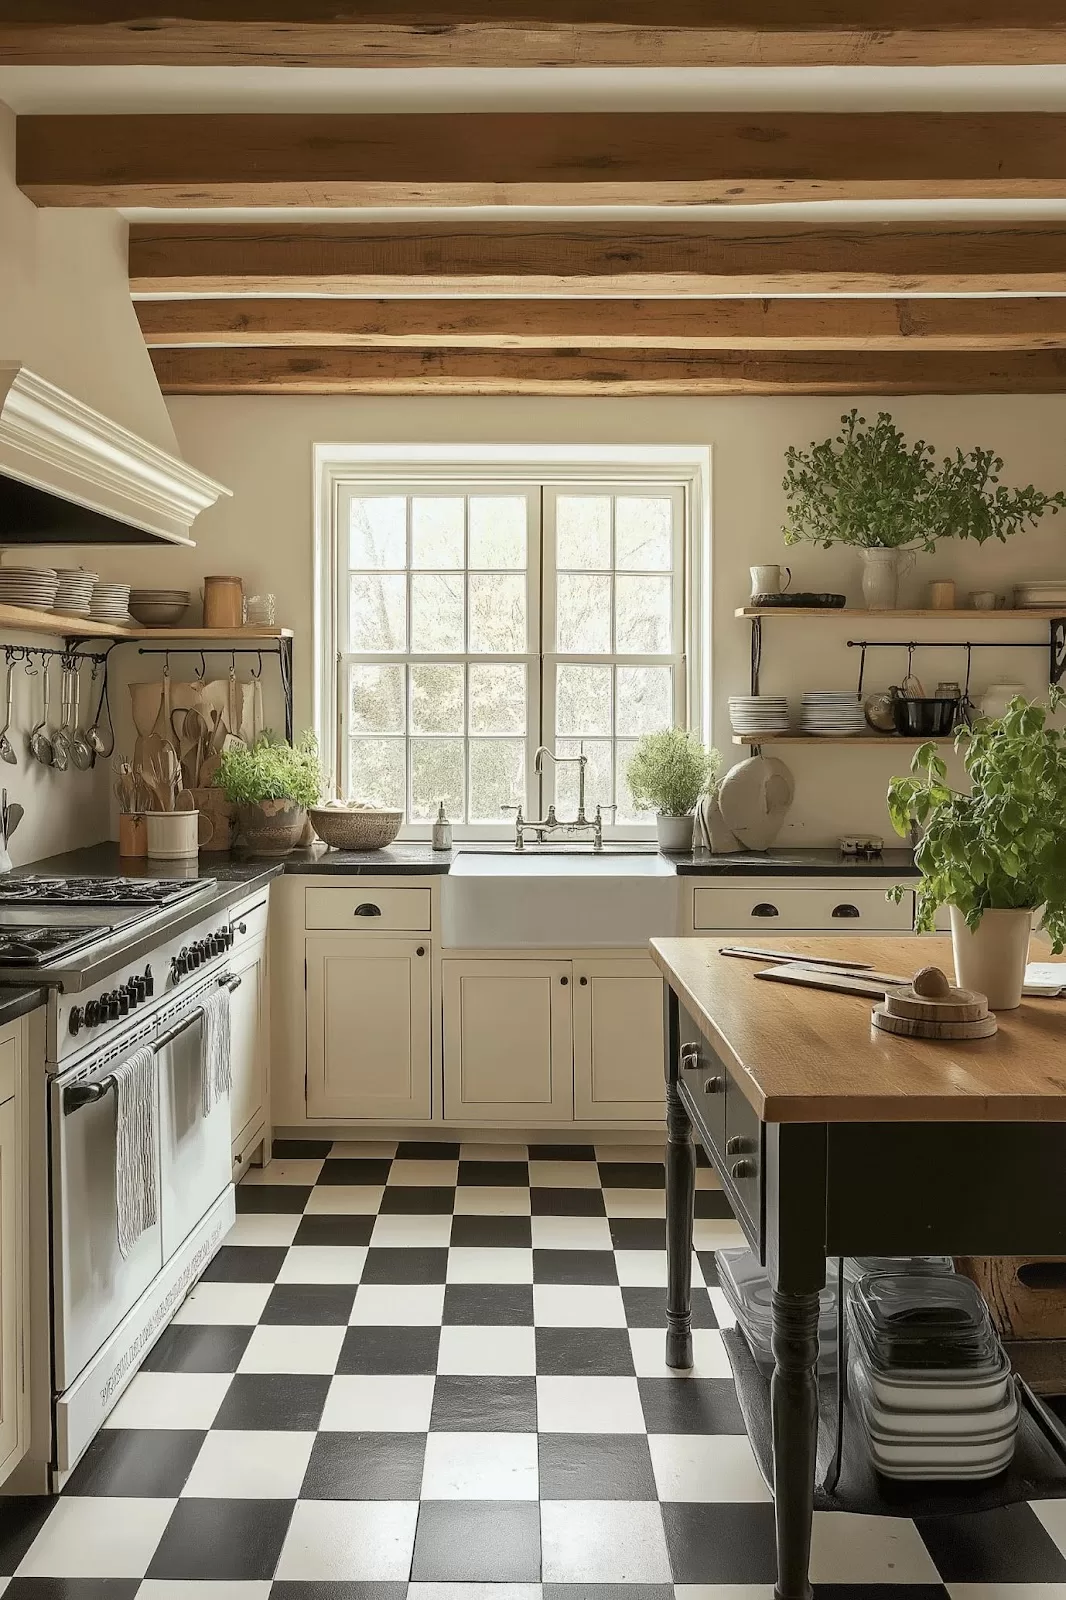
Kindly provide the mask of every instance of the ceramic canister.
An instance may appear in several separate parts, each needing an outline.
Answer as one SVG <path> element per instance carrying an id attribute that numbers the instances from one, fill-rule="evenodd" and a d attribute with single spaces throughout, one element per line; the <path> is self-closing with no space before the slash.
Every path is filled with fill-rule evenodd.
<path id="1" fill-rule="evenodd" d="M 197 857 L 199 846 L 199 812 L 182 810 L 145 813 L 148 856 L 161 860 L 188 859 Z"/>

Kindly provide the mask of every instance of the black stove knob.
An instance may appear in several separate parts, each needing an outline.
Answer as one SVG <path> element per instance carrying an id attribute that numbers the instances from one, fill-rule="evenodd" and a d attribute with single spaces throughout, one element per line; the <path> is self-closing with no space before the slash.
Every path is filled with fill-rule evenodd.
<path id="1" fill-rule="evenodd" d="M 116 991 L 112 991 L 103 997 L 103 1001 L 106 1007 L 106 1017 L 108 1021 L 120 1020 L 120 1013 L 119 997 Z"/>
<path id="2" fill-rule="evenodd" d="M 76 1006 L 71 1011 L 69 1018 L 69 1031 L 72 1035 L 76 1036 L 80 1030 L 83 1020 L 83 1013 L 82 1008 Z"/>
<path id="3" fill-rule="evenodd" d="M 134 976 L 130 981 L 136 996 L 136 1000 L 138 1004 L 143 1003 L 147 997 L 148 992 L 146 978 L 143 976 Z"/>
<path id="4" fill-rule="evenodd" d="M 131 1008 L 129 993 L 124 989 L 120 989 L 116 993 L 119 1015 L 123 1017 L 127 1016 Z"/>
<path id="5" fill-rule="evenodd" d="M 101 1020 L 100 1009 L 98 1002 L 94 1000 L 89 1002 L 84 1009 L 84 1021 L 86 1026 L 91 1028 L 97 1026 Z"/>
<path id="6" fill-rule="evenodd" d="M 203 958 L 202 944 L 198 942 L 190 947 L 189 956 L 190 965 L 194 970 L 200 966 Z"/>
<path id="7" fill-rule="evenodd" d="M 154 980 L 150 964 L 146 966 L 143 978 L 143 982 L 146 996 L 151 998 L 154 994 Z"/>
<path id="8" fill-rule="evenodd" d="M 134 1008 L 138 1005 L 140 997 L 137 988 L 137 980 L 132 977 L 125 983 L 125 991 L 128 997 L 128 1001 L 130 1009 Z"/>

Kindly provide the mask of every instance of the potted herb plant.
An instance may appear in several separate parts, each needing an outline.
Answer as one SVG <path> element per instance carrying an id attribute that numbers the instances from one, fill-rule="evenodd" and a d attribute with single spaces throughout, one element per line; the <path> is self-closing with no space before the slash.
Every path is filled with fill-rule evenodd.
<path id="1" fill-rule="evenodd" d="M 242 841 L 251 852 L 265 854 L 285 854 L 297 844 L 307 823 L 307 808 L 318 803 L 322 784 L 317 741 L 309 731 L 293 746 L 267 731 L 252 745 L 235 745 L 223 754 L 215 783 L 235 807 Z"/>
<path id="2" fill-rule="evenodd" d="M 644 810 L 655 809 L 658 846 L 663 851 L 681 852 L 692 849 L 694 810 L 700 798 L 712 788 L 721 766 L 721 756 L 716 749 L 705 747 L 695 734 L 681 727 L 644 735 L 638 742 L 627 769 L 629 787 L 638 808 Z"/>
<path id="3" fill-rule="evenodd" d="M 935 744 L 925 744 L 914 753 L 911 777 L 892 779 L 888 794 L 889 813 L 896 831 L 905 836 L 914 824 L 923 832 L 914 857 L 922 875 L 917 890 L 917 930 L 932 932 L 938 907 L 949 906 L 956 976 L 960 986 L 985 994 L 992 1010 L 1013 1009 L 1020 1003 L 1034 913 L 1042 907 L 1042 925 L 1057 955 L 1066 948 L 1066 838 L 1061 821 L 1066 812 L 1066 733 L 1048 725 L 1048 714 L 1066 703 L 1066 692 L 1053 686 L 1046 706 L 1015 696 L 1002 717 L 983 719 L 957 732 L 955 742 L 964 759 L 971 786 L 968 794 L 952 788 Z M 898 901 L 909 887 L 900 884 L 889 893 Z"/>

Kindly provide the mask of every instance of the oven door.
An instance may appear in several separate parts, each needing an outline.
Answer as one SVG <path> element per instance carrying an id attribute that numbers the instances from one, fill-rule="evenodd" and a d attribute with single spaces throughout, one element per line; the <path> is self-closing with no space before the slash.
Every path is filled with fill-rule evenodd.
<path id="1" fill-rule="evenodd" d="M 202 1067 L 203 1013 L 200 1007 L 165 1030 L 157 1044 L 157 1060 L 159 1067 L 161 1217 L 163 1263 L 169 1261 L 231 1182 L 231 1125 L 229 1095 L 219 1097 L 205 1117 L 202 1105 Z M 235 986 L 232 976 L 216 980 L 226 988 Z"/>

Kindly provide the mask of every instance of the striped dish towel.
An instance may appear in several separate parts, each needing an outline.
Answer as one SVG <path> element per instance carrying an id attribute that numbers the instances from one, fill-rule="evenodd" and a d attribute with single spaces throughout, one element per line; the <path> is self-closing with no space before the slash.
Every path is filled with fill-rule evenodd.
<path id="1" fill-rule="evenodd" d="M 202 1033 L 201 1080 L 203 1114 L 207 1117 L 219 1099 L 229 1099 L 232 1083 L 230 1044 L 230 996 L 227 988 L 222 987 L 205 999 Z"/>
<path id="2" fill-rule="evenodd" d="M 153 1049 L 144 1045 L 113 1069 L 116 1097 L 116 1199 L 118 1244 L 123 1258 L 128 1257 L 140 1236 L 157 1222 L 157 1184 L 158 1150 L 156 1079 Z"/>

